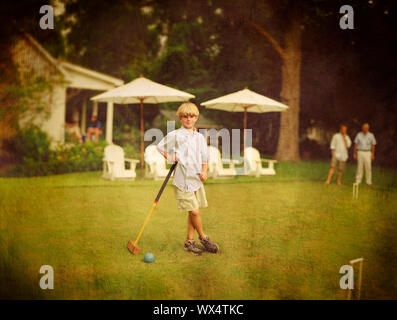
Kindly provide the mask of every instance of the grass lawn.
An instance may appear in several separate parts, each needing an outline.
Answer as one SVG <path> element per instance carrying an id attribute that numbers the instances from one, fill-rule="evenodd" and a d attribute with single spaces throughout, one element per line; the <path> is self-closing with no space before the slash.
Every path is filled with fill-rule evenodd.
<path id="1" fill-rule="evenodd" d="M 396 256 L 397 171 L 373 168 L 374 188 L 360 186 L 359 199 L 352 201 L 352 185 L 355 167 L 349 165 L 342 179 L 345 185 L 324 185 L 329 166 L 328 162 L 278 163 L 276 177 L 241 177 L 225 180 L 208 180 L 205 184 L 209 207 L 201 210 L 205 230 L 219 245 L 221 249 L 218 255 L 205 254 L 199 257 L 188 254 L 182 248 L 186 233 L 187 215 L 178 212 L 171 184 L 166 188 L 140 242 L 142 252 L 153 252 L 156 259 L 152 264 L 143 263 L 143 254 L 134 257 L 126 249 L 127 240 L 135 238 L 161 185 L 161 181 L 138 180 L 131 182 L 102 180 L 100 172 L 79 173 L 35 178 L 0 178 L 0 298 L 71 299 L 346 299 L 346 292 L 339 288 L 339 268 L 355 258 L 364 257 L 362 299 L 397 299 L 395 278 Z M 42 265 L 51 265 L 54 269 L 54 290 L 41 290 L 38 285 L 40 277 L 39 270 Z"/>

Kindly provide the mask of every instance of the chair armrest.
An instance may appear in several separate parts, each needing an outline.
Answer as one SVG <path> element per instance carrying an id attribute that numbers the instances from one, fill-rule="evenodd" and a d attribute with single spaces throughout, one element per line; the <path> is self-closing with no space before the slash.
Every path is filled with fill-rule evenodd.
<path id="1" fill-rule="evenodd" d="M 270 162 L 277 163 L 277 160 L 269 159 L 261 159 L 261 162 Z"/>
<path id="2" fill-rule="evenodd" d="M 230 163 L 236 164 L 240 164 L 240 161 L 235 159 L 222 159 L 222 163 L 227 164 L 232 164 Z"/>
<path id="3" fill-rule="evenodd" d="M 229 168 L 234 169 L 235 162 L 236 163 L 238 163 L 238 160 L 230 159 L 222 159 L 222 164 L 229 164 Z"/>
<path id="4" fill-rule="evenodd" d="M 135 159 L 124 158 L 125 163 L 126 162 L 129 162 L 130 164 L 130 168 L 129 170 L 135 171 L 137 163 L 141 162 L 140 161 Z"/>
<path id="5" fill-rule="evenodd" d="M 139 160 L 127 158 L 124 158 L 124 160 L 132 163 L 138 163 L 141 161 Z"/>
<path id="6" fill-rule="evenodd" d="M 241 161 L 236 159 L 232 159 L 230 160 L 234 163 L 232 164 L 241 164 L 245 161 Z"/>
<path id="7" fill-rule="evenodd" d="M 261 162 L 259 166 L 263 166 L 262 165 L 263 162 L 268 163 L 268 169 L 274 170 L 274 163 L 277 163 L 277 161 L 272 159 L 261 159 Z"/>

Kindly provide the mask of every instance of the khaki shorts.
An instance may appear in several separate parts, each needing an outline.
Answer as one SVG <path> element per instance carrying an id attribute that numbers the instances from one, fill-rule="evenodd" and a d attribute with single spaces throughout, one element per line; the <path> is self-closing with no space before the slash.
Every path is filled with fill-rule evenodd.
<path id="1" fill-rule="evenodd" d="M 192 192 L 186 192 L 179 190 L 175 185 L 174 187 L 176 200 L 178 209 L 182 212 L 197 210 L 197 209 L 202 208 L 208 207 L 204 186 L 200 186 L 202 187 L 196 191 Z"/>
<path id="2" fill-rule="evenodd" d="M 332 169 L 337 167 L 339 171 L 343 171 L 345 167 L 346 163 L 346 161 L 342 161 L 337 159 L 336 158 L 334 154 L 332 157 L 331 164 Z"/>

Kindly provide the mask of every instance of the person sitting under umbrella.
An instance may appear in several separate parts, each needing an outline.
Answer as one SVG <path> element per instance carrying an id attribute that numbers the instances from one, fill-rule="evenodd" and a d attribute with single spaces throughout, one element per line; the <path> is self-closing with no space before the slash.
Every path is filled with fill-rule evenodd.
<path id="1" fill-rule="evenodd" d="M 96 115 L 92 115 L 91 120 L 91 122 L 87 130 L 87 138 L 89 142 L 91 140 L 91 136 L 94 135 L 94 141 L 97 142 L 99 141 L 99 135 L 103 133 L 102 129 L 101 128 L 101 124 Z"/>

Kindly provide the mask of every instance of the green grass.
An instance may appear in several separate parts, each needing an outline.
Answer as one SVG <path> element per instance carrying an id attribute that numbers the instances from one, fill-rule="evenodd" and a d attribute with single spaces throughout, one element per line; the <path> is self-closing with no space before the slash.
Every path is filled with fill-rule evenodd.
<path id="1" fill-rule="evenodd" d="M 345 299 L 347 293 L 339 288 L 339 268 L 350 260 L 361 257 L 365 258 L 362 293 L 364 299 L 396 299 L 394 276 L 396 264 L 395 249 L 396 239 L 397 171 L 373 168 L 374 185 L 372 189 L 361 185 L 358 200 L 352 200 L 352 183 L 354 179 L 354 166 L 348 166 L 343 178 L 344 186 L 324 185 L 329 163 L 322 162 L 278 163 L 276 177 L 241 177 L 225 180 L 208 180 L 205 184 L 209 207 L 201 210 L 205 230 L 219 245 L 222 251 L 217 255 L 206 254 L 200 257 L 192 256 L 181 249 L 186 233 L 186 214 L 178 212 L 171 184 L 167 187 L 145 231 L 140 244 L 143 252 L 154 252 L 156 260 L 153 264 L 143 263 L 143 254 L 133 257 L 125 248 L 127 241 L 135 237 L 144 220 L 161 185 L 161 181 L 139 180 L 132 182 L 102 180 L 100 171 L 33 178 L 0 178 L 0 219 L 0 298 L 45 299 Z M 55 289 L 42 291 L 38 286 L 40 265 L 53 265 L 55 273 Z"/>

